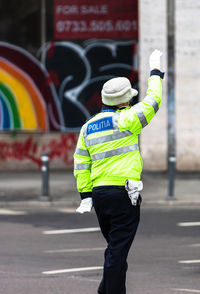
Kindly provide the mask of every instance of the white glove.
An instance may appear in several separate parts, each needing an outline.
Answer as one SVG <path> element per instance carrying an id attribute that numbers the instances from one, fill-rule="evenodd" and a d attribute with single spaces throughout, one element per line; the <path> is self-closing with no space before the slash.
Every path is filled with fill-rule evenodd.
<path id="1" fill-rule="evenodd" d="M 93 205 L 92 199 L 93 198 L 90 197 L 86 198 L 82 200 L 81 201 L 80 205 L 76 210 L 77 213 L 81 213 L 81 214 L 85 212 L 91 212 Z"/>
<path id="2" fill-rule="evenodd" d="M 149 62 L 150 70 L 156 69 L 160 70 L 160 59 L 163 53 L 160 51 L 156 49 L 157 50 L 154 50 L 151 54 L 149 58 Z"/>
<path id="3" fill-rule="evenodd" d="M 129 198 L 131 199 L 132 205 L 136 206 L 137 205 L 137 201 L 141 190 L 143 189 L 143 185 L 142 181 L 139 181 L 127 180 L 125 184 L 125 189 L 127 190 Z"/>

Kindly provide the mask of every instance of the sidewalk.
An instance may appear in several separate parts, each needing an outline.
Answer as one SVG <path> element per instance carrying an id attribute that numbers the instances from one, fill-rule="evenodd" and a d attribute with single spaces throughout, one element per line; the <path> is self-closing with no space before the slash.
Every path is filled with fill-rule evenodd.
<path id="1" fill-rule="evenodd" d="M 32 206 L 40 207 L 47 206 L 60 206 L 66 208 L 73 208 L 77 207 L 80 201 L 80 197 L 76 190 L 76 183 L 72 171 L 51 171 L 49 184 L 50 198 L 41 195 L 41 175 L 40 171 L 27 171 L 23 172 L 19 171 L 20 172 L 0 172 L 0 207 L 15 206 L 19 207 Z M 200 174 L 196 173 L 179 173 L 176 175 L 175 188 L 175 200 L 171 200 L 167 199 L 168 187 L 168 176 L 166 173 L 150 172 L 144 172 L 142 178 L 144 185 L 144 189 L 142 193 L 143 201 L 143 206 L 151 205 L 152 206 L 162 205 L 167 206 L 196 206 L 200 208 Z"/>

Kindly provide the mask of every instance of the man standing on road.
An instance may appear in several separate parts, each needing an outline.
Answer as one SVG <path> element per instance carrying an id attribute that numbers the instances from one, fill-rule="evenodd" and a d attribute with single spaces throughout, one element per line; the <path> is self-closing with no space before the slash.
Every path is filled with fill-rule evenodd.
<path id="1" fill-rule="evenodd" d="M 139 150 L 138 143 L 138 136 L 140 132 L 151 120 L 160 107 L 162 95 L 162 85 L 161 80 L 164 75 L 160 70 L 160 58 L 162 54 L 159 50 L 155 50 L 150 56 L 149 61 L 151 71 L 148 85 L 147 94 L 143 101 L 131 107 L 129 105 L 130 99 L 138 94 L 137 90 L 132 88 L 129 80 L 124 77 L 113 78 L 105 83 L 102 90 L 102 98 L 103 106 L 101 111 L 82 126 L 74 156 L 74 174 L 77 180 L 77 187 L 82 199 L 77 212 L 81 213 L 90 212 L 93 206 L 94 206 L 102 233 L 108 244 L 105 254 L 104 270 L 103 277 L 98 289 L 98 294 L 126 294 L 126 288 L 125 284 L 127 267 L 127 258 L 129 250 L 134 238 L 139 223 L 141 198 L 140 193 L 143 187 L 142 183 L 140 179 L 142 168 L 142 161 Z"/>

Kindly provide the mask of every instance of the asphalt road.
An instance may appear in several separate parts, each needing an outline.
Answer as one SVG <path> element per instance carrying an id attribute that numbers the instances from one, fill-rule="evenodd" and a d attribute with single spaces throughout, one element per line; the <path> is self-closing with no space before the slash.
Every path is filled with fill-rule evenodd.
<path id="1" fill-rule="evenodd" d="M 20 211 L 18 216 L 13 210 L 0 209 L 0 225 L 1 231 L 0 254 L 0 293 L 5 294 L 95 294 L 101 277 L 103 258 L 103 251 L 106 245 L 104 240 L 99 231 L 95 213 L 81 215 L 64 211 L 57 208 L 44 208 L 37 210 L 32 209 Z M 143 207 L 139 229 L 129 255 L 129 268 L 127 276 L 127 294 L 157 294 L 200 293 L 200 207 L 188 209 L 172 208 L 147 208 Z M 84 228 L 94 228 L 92 232 L 75 230 Z"/>

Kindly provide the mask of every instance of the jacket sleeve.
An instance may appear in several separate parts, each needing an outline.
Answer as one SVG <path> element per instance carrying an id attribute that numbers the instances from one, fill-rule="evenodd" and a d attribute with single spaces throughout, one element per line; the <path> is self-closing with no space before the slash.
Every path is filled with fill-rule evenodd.
<path id="1" fill-rule="evenodd" d="M 127 129 L 131 131 L 136 134 L 139 134 L 142 129 L 143 128 L 150 123 L 151 120 L 159 109 L 161 104 L 162 94 L 162 83 L 160 75 L 156 74 L 153 73 L 148 80 L 148 88 L 146 93 L 146 97 L 140 102 L 133 106 L 129 109 L 123 112 L 123 110 L 121 113 L 119 123 L 120 130 Z"/>
<path id="2" fill-rule="evenodd" d="M 74 175 L 77 181 L 77 188 L 79 193 L 80 191 L 81 197 L 82 199 L 93 196 L 91 194 L 92 190 L 91 171 L 91 160 L 90 155 L 85 144 L 83 135 L 83 131 L 82 128 L 79 137 L 74 155 Z"/>

